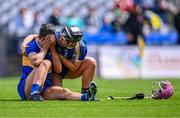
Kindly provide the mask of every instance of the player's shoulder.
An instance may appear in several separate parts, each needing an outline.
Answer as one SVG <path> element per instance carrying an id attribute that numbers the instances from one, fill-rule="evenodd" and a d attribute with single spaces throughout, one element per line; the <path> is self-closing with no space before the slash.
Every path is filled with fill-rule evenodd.
<path id="1" fill-rule="evenodd" d="M 34 39 L 35 39 L 39 36 L 35 34 L 30 34 L 32 35 L 28 35 L 27 38 L 26 36 L 23 42 L 27 45 L 27 44 L 35 41 Z"/>
<path id="2" fill-rule="evenodd" d="M 87 47 L 87 45 L 86 41 L 82 39 L 80 42 L 80 46 L 85 47 Z"/>
<path id="3" fill-rule="evenodd" d="M 34 46 L 35 42 L 34 38 L 35 39 L 39 36 L 36 34 L 30 34 L 32 35 L 27 35 L 29 36 L 25 37 L 21 46 L 22 54 L 25 53 L 26 48 L 29 46 Z"/>

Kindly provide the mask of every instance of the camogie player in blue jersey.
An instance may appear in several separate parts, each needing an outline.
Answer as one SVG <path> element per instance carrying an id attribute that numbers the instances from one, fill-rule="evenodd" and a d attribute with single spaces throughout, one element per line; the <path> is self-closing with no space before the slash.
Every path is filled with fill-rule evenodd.
<path id="1" fill-rule="evenodd" d="M 28 99 L 34 101 L 52 100 L 65 99 L 70 100 L 74 100 L 91 101 L 95 100 L 96 88 L 96 87 L 93 83 L 89 85 L 88 93 L 84 94 L 79 93 L 70 91 L 69 89 L 63 88 L 59 86 L 54 86 L 56 85 L 56 81 L 54 81 L 52 73 L 61 73 L 62 68 L 62 64 L 60 59 L 55 48 L 56 44 L 55 35 L 55 29 L 53 25 L 49 24 L 43 24 L 41 27 L 38 35 L 30 35 L 25 38 L 23 43 L 22 46 L 22 75 L 20 81 L 18 85 L 18 92 L 22 100 L 26 100 Z"/>
<path id="2" fill-rule="evenodd" d="M 79 77 L 82 76 L 82 86 L 81 93 L 87 93 L 89 88 L 89 84 L 92 84 L 96 86 L 96 83 L 92 81 L 94 77 L 96 70 L 96 61 L 94 58 L 90 57 L 86 57 L 87 51 L 87 47 L 86 43 L 83 39 L 82 37 L 83 35 L 82 31 L 76 26 L 66 26 L 62 28 L 61 32 L 56 32 L 56 37 L 57 43 L 56 45 L 60 60 L 61 60 L 62 65 L 62 69 L 60 75 L 56 75 L 57 82 L 57 84 L 60 77 L 61 83 L 63 78 L 68 79 L 74 79 Z M 62 86 L 62 84 L 59 85 Z"/>

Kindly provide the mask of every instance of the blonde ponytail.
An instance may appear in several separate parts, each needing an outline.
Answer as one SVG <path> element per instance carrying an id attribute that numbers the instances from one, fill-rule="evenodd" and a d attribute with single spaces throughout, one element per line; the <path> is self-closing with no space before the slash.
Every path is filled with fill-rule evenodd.
<path id="1" fill-rule="evenodd" d="M 80 43 L 78 42 L 75 47 L 74 49 L 75 59 L 75 60 L 79 60 L 80 52 Z"/>

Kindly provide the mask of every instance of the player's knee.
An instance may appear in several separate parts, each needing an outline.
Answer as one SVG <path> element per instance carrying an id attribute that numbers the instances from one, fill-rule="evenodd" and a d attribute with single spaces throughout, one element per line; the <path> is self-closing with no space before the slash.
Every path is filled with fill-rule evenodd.
<path id="1" fill-rule="evenodd" d="M 86 60 L 88 64 L 87 65 L 91 66 L 93 69 L 97 67 L 97 63 L 95 59 L 93 57 L 89 57 L 87 58 L 86 59 Z"/>
<path id="2" fill-rule="evenodd" d="M 45 67 L 46 68 L 49 70 L 52 64 L 51 61 L 47 60 L 43 60 L 41 64 L 43 64 Z"/>
<path id="3" fill-rule="evenodd" d="M 71 95 L 71 91 L 69 89 L 65 88 L 63 88 L 63 96 L 64 94 L 63 99 L 69 99 Z"/>
<path id="4" fill-rule="evenodd" d="M 66 96 L 67 95 L 71 92 L 69 89 L 65 88 L 63 88 L 63 92 Z"/>

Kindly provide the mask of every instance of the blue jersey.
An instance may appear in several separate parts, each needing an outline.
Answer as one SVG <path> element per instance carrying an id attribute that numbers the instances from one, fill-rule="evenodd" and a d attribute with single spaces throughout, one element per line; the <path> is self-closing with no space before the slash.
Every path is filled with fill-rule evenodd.
<path id="1" fill-rule="evenodd" d="M 62 55 L 66 58 L 70 60 L 74 60 L 75 58 L 74 49 L 68 49 L 64 48 L 58 44 L 57 44 L 56 48 L 57 48 L 58 53 Z M 87 46 L 85 41 L 83 40 L 81 40 L 80 43 L 80 51 L 79 49 L 80 53 L 79 51 L 79 56 L 78 60 L 84 60 L 85 57 L 87 53 Z M 60 38 L 60 32 L 56 32 L 56 38 Z"/>
<path id="2" fill-rule="evenodd" d="M 32 39 L 31 41 L 27 43 L 27 45 L 24 55 L 23 53 L 22 62 L 22 74 L 21 78 L 23 79 L 27 77 L 28 74 L 32 71 L 34 67 L 30 61 L 30 59 L 28 57 L 29 54 L 33 52 L 38 53 L 41 51 L 41 48 L 36 40 L 37 39 Z M 45 59 L 50 60 L 51 60 L 51 55 L 50 51 L 48 51 L 45 57 Z"/>
<path id="3" fill-rule="evenodd" d="M 58 53 L 62 55 L 69 60 L 74 60 L 75 58 L 74 49 L 68 49 L 64 48 L 57 43 L 57 46 L 56 46 Z M 84 60 L 87 53 L 87 46 L 85 41 L 83 40 L 80 41 L 80 45 L 79 50 L 80 48 L 79 52 L 80 50 L 78 60 L 82 61 L 83 60 Z M 60 74 L 62 79 L 65 77 L 69 70 L 65 65 L 62 65 L 62 72 Z M 59 39 L 60 37 L 60 32 L 56 32 L 56 39 Z"/>
<path id="4" fill-rule="evenodd" d="M 25 49 L 25 50 L 21 52 L 23 52 L 22 61 L 22 74 L 21 79 L 18 85 L 18 92 L 22 100 L 26 100 L 27 99 L 25 95 L 25 90 L 24 90 L 25 88 L 26 80 L 29 74 L 31 73 L 34 68 L 34 67 L 31 62 L 29 58 L 28 57 L 29 54 L 33 52 L 38 53 L 41 51 L 41 48 L 36 40 L 37 39 L 31 39 L 27 41 L 27 46 L 26 44 Z M 48 87 L 52 86 L 52 74 L 50 73 L 48 73 L 46 78 L 42 91 L 42 95 L 43 93 Z M 51 60 L 51 55 L 50 51 L 48 51 L 45 57 L 45 59 L 50 60 Z"/>

